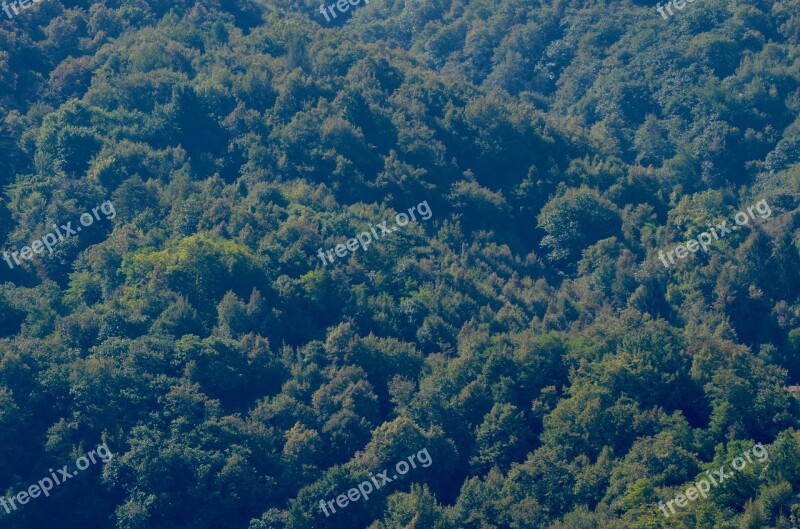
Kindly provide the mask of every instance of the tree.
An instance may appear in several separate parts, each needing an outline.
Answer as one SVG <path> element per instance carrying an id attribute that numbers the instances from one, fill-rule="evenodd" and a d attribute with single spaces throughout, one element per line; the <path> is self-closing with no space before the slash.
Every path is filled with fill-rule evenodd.
<path id="1" fill-rule="evenodd" d="M 553 198 L 543 207 L 538 217 L 538 227 L 546 232 L 546 236 L 541 240 L 541 246 L 548 249 L 547 257 L 557 265 L 573 271 L 582 251 L 599 240 L 620 234 L 621 220 L 616 207 L 596 192 L 587 188 L 567 190 L 564 194 Z"/>
<path id="2" fill-rule="evenodd" d="M 491 468 L 496 467 L 505 472 L 509 467 L 511 463 L 522 459 L 529 449 L 532 436 L 525 423 L 522 413 L 510 404 L 502 404 L 496 403 L 491 410 L 485 417 L 476 434 L 476 445 L 474 454 L 470 460 L 470 466 L 473 474 L 483 474 Z"/>

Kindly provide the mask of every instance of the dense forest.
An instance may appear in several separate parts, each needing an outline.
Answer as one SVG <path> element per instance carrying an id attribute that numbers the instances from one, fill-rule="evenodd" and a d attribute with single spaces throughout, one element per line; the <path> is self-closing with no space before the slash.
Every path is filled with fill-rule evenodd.
<path id="1" fill-rule="evenodd" d="M 624 529 L 798 529 L 800 521 L 800 0 L 672 0 L 667 5 L 648 0 L 292 0 L 6 0 L 0 12 L 0 449 L 0 527 L 11 529 Z M 349 244 L 367 232 L 372 244 Z"/>

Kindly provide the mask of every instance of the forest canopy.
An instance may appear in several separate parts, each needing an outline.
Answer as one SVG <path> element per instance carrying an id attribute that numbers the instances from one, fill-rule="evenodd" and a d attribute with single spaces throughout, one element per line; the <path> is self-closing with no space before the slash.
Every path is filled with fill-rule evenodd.
<path id="1" fill-rule="evenodd" d="M 5 456 L 0 497 L 0 527 L 12 529 L 50 528 L 54 525 L 106 529 L 794 529 L 800 519 L 800 0 L 688 1 L 665 19 L 654 2 L 623 0 L 366 0 L 344 7 L 305 0 L 41 0 L 24 7 L 0 11 L 0 447 Z M 722 467 L 735 470 L 704 497 L 680 504 L 680 496 Z M 367 247 L 335 251 L 384 222 Z M 402 224 L 396 220 L 425 201 L 432 215 Z M 57 485 L 55 470 L 66 464 L 81 471 Z M 346 494 L 365 482 L 374 490 L 356 500 Z"/>

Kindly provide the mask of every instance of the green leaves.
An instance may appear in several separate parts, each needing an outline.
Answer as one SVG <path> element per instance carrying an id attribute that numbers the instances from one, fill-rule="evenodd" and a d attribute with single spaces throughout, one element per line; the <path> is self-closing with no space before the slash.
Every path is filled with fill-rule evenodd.
<path id="1" fill-rule="evenodd" d="M 596 192 L 587 188 L 571 189 L 561 195 L 550 200 L 542 209 L 538 217 L 538 226 L 548 234 L 542 238 L 541 246 L 548 250 L 547 257 L 557 265 L 569 269 L 574 269 L 582 251 L 592 244 L 602 239 L 618 234 L 621 226 L 621 220 L 619 212 L 615 206 Z"/>

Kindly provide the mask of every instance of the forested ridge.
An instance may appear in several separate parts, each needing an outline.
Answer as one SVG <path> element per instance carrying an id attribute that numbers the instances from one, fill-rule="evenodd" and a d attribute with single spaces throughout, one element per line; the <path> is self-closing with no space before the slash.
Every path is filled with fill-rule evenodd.
<path id="1" fill-rule="evenodd" d="M 26 504 L 0 510 L 1 528 L 205 529 L 798 529 L 800 521 L 800 0 L 750 1 L 697 0 L 664 20 L 654 2 L 553 0 L 368 0 L 327 21 L 312 0 L 42 0 L 10 18 L 0 11 L 0 188 L 0 323 L 0 496 L 11 497 L 104 442 L 113 455 Z M 431 461 L 328 516 L 319 506 L 425 448 Z M 425 201 L 433 213 L 328 264 L 317 255 Z M 667 517 L 658 507 L 758 444 L 769 453 Z M 96 213 L 93 225 L 16 264 L 11 255 L 104 203 L 113 204 L 114 216 Z M 710 245 L 671 262 L 659 257 L 715 229 Z M 735 216 L 757 203 L 769 205 L 740 226 Z"/>

